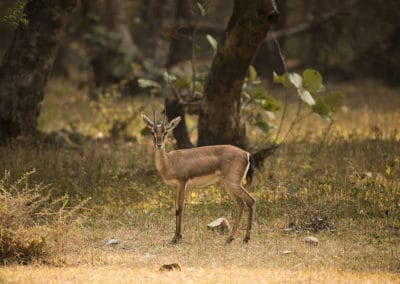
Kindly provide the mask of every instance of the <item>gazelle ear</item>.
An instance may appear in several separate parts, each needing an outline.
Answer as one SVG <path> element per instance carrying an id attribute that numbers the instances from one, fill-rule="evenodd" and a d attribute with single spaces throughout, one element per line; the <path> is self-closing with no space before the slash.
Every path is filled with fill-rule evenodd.
<path id="1" fill-rule="evenodd" d="M 181 117 L 179 116 L 175 118 L 170 122 L 168 123 L 167 128 L 166 126 L 167 131 L 173 130 L 176 126 L 177 128 L 177 126 L 181 120 Z"/>
<path id="2" fill-rule="evenodd" d="M 144 121 L 145 122 L 147 127 L 152 128 L 153 128 L 154 124 L 151 120 L 152 119 L 149 119 L 146 115 L 142 114 L 142 117 Z"/>

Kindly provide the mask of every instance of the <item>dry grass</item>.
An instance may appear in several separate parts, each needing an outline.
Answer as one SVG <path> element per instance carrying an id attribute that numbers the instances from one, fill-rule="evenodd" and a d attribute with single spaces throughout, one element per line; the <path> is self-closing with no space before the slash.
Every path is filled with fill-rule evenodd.
<path id="1" fill-rule="evenodd" d="M 169 282 L 263 282 L 400 283 L 400 138 L 397 129 L 400 118 L 398 90 L 387 90 L 373 83 L 336 86 L 347 94 L 345 106 L 336 116 L 336 122 L 323 145 L 319 143 L 328 123 L 312 116 L 295 130 L 287 144 L 266 161 L 264 169 L 256 173 L 254 184 L 251 190 L 257 201 L 256 218 L 251 242 L 247 245 L 241 244 L 242 230 L 238 234 L 238 238 L 232 245 L 224 246 L 225 237 L 206 230 L 206 224 L 221 215 L 232 221 L 233 205 L 224 191 L 217 186 L 188 192 L 184 219 L 184 241 L 177 246 L 169 245 L 174 229 L 172 191 L 163 185 L 154 168 L 150 142 L 140 136 L 141 123 L 138 116 L 129 128 L 139 141 L 124 143 L 95 142 L 58 146 L 41 146 L 0 148 L 0 171 L 8 170 L 17 177 L 35 167 L 33 182 L 50 184 L 54 198 L 67 194 L 77 203 L 84 198 L 93 197 L 88 205 L 89 217 L 78 227 L 65 228 L 63 241 L 51 265 L 8 266 L 0 268 L 0 282 L 13 283 L 64 282 L 80 283 Z M 49 87 L 50 95 L 45 103 L 41 124 L 42 129 L 53 130 L 62 127 L 89 135 L 95 135 L 104 128 L 101 116 L 91 125 L 86 110 L 79 124 L 74 124 L 88 103 L 84 98 L 72 98 L 58 87 L 59 81 Z M 161 104 L 142 98 L 134 101 L 133 113 L 146 104 L 146 112 Z M 309 223 L 318 218 L 323 218 L 331 229 L 314 232 Z M 158 272 L 160 265 L 177 262 L 182 268 L 181 272 Z M 255 130 L 248 131 L 255 146 L 264 142 L 259 133 Z M 320 243 L 316 246 L 304 243 L 303 238 L 309 235 L 317 236 Z M 57 114 L 61 121 L 48 121 L 55 109 L 61 109 Z M 111 246 L 105 244 L 111 238 L 118 239 L 118 244 Z M 293 224 L 295 229 L 286 233 L 281 230 Z"/>
<path id="2" fill-rule="evenodd" d="M 40 267 L 36 268 L 28 267 L 10 267 L 2 271 L 3 277 L 8 279 L 4 283 L 120 283 L 234 283 L 380 283 L 399 283 L 398 275 L 389 273 L 360 272 L 326 269 L 288 269 L 243 268 L 221 267 L 213 269 L 205 269 L 200 267 L 184 269 L 182 272 L 168 272 L 166 273 L 158 272 L 156 267 L 150 268 L 133 268 L 125 266 L 94 266 L 84 267 L 72 267 L 58 268 Z"/>
<path id="3" fill-rule="evenodd" d="M 249 245 L 243 245 L 238 238 L 231 246 L 224 246 L 225 236 L 218 235 L 205 229 L 208 218 L 202 218 L 188 213 L 183 244 L 176 246 L 168 243 L 172 235 L 173 222 L 169 217 L 165 219 L 160 216 L 140 216 L 146 219 L 130 224 L 120 223 L 124 218 L 117 220 L 97 220 L 97 228 L 91 228 L 81 232 L 80 239 L 71 244 L 62 267 L 46 266 L 11 266 L 0 269 L 0 274 L 6 281 L 19 283 L 58 282 L 112 283 L 137 282 L 222 282 L 246 283 L 275 282 L 304 282 L 317 283 L 321 282 L 384 283 L 399 283 L 399 275 L 392 272 L 399 271 L 399 261 L 400 245 L 393 232 L 386 232 L 383 224 L 378 231 L 370 222 L 346 220 L 336 224 L 338 231 L 334 233 L 323 232 L 318 234 L 320 245 L 314 246 L 304 243 L 303 238 L 309 233 L 282 233 L 280 223 L 256 224 L 254 237 Z M 167 263 L 179 263 L 183 272 L 159 272 L 159 267 Z M 107 246 L 106 241 L 110 238 L 116 238 L 120 242 L 113 246 Z"/>

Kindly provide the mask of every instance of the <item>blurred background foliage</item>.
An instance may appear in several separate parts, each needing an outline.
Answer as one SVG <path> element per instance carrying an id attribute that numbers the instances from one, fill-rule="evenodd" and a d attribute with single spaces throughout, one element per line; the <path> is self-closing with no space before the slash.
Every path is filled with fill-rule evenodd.
<path id="1" fill-rule="evenodd" d="M 158 68 L 170 67 L 190 59 L 190 32 L 180 30 L 196 28 L 195 39 L 197 60 L 202 62 L 210 60 L 213 52 L 206 38 L 207 33 L 218 40 L 222 35 L 232 8 L 232 1 L 209 0 L 200 1 L 203 12 L 195 5 L 187 6 L 186 1 L 171 0 L 162 2 L 156 1 L 122 0 L 115 1 L 105 0 L 83 0 L 78 3 L 59 52 L 52 75 L 72 78 L 82 84 L 97 88 L 128 79 L 131 72 L 138 73 L 148 71 L 154 75 L 159 74 Z M 357 78 L 377 78 L 390 85 L 399 85 L 396 75 L 400 68 L 400 44 L 398 35 L 400 30 L 397 13 L 400 9 L 400 4 L 397 0 L 381 1 L 348 1 L 339 5 L 326 0 L 282 0 L 277 2 L 280 15 L 280 22 L 272 28 L 279 40 L 283 51 L 286 56 L 290 70 L 300 70 L 311 67 L 320 71 L 328 79 L 347 80 Z M 0 5 L 0 35 L 3 40 L 0 43 L 0 57 L 10 44 L 13 32 L 18 23 L 25 20 L 22 10 L 24 1 L 13 1 L 1 0 Z M 273 71 L 280 73 L 284 71 L 270 34 L 254 61 L 254 65 L 259 73 L 269 79 Z M 168 51 L 170 42 L 177 39 L 179 33 L 188 34 L 187 38 L 180 41 L 173 55 Z M 73 78 L 78 69 L 79 78 Z M 135 95 L 135 91 L 129 90 L 130 95 Z"/>

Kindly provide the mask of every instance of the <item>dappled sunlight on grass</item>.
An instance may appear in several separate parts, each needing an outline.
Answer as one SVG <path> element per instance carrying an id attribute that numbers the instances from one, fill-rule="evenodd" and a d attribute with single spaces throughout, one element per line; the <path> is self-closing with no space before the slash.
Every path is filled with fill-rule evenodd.
<path id="1" fill-rule="evenodd" d="M 175 222 L 173 190 L 164 185 L 154 166 L 151 138 L 140 135 L 143 125 L 139 113 L 152 114 L 153 109 L 161 110 L 162 98 L 125 98 L 109 97 L 104 100 L 92 101 L 83 92 L 63 81 L 53 80 L 49 85 L 39 124 L 40 130 L 46 133 L 63 129 L 83 135 L 86 139 L 28 146 L 15 144 L 0 148 L 0 171 L 10 170 L 10 179 L 16 179 L 35 168 L 35 173 L 30 176 L 32 184 L 43 184 L 43 194 L 49 194 L 53 200 L 67 195 L 72 205 L 91 197 L 85 206 L 86 214 L 79 224 L 79 228 L 65 229 L 64 243 L 54 250 L 62 253 L 50 257 L 57 266 L 12 266 L 0 268 L 0 280 L 22 283 L 55 282 L 144 282 L 288 282 L 334 282 L 371 283 L 396 282 L 400 266 L 400 135 L 397 130 L 400 115 L 398 90 L 385 88 L 373 83 L 341 84 L 335 87 L 347 95 L 342 109 L 335 114 L 333 127 L 326 133 L 329 122 L 310 116 L 294 129 L 287 142 L 265 161 L 263 168 L 256 172 L 250 192 L 257 200 L 255 221 L 251 241 L 247 246 L 242 244 L 245 223 L 243 218 L 236 240 L 229 246 L 224 245 L 226 236 L 207 230 L 207 223 L 224 215 L 231 223 L 234 217 L 234 204 L 219 184 L 202 189 L 191 189 L 187 191 L 182 244 L 175 246 L 168 244 L 174 233 Z M 271 138 L 248 126 L 248 135 L 253 149 L 266 145 Z M 177 262 L 182 267 L 182 271 L 163 273 L 157 271 L 162 264 Z M 196 115 L 187 117 L 191 135 L 195 138 Z M 319 245 L 304 243 L 304 238 L 311 235 L 318 237 Z M 294 116 L 294 100 L 289 104 L 288 121 Z M 105 245 L 109 239 L 117 239 L 117 245 Z M 112 140 L 112 129 L 120 131 Z M 172 148 L 173 139 L 169 137 L 168 147 Z M 118 123 L 129 120 L 125 128 Z"/>

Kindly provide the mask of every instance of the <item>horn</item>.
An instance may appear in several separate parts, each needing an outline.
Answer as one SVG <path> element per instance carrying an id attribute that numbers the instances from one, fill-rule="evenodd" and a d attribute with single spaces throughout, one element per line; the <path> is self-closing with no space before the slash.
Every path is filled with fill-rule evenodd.
<path id="1" fill-rule="evenodd" d="M 162 125 L 165 125 L 166 119 L 166 110 L 164 110 L 164 114 L 163 118 Z"/>
<path id="2" fill-rule="evenodd" d="M 154 125 L 157 125 L 156 118 L 156 110 L 153 110 L 153 117 Z"/>

